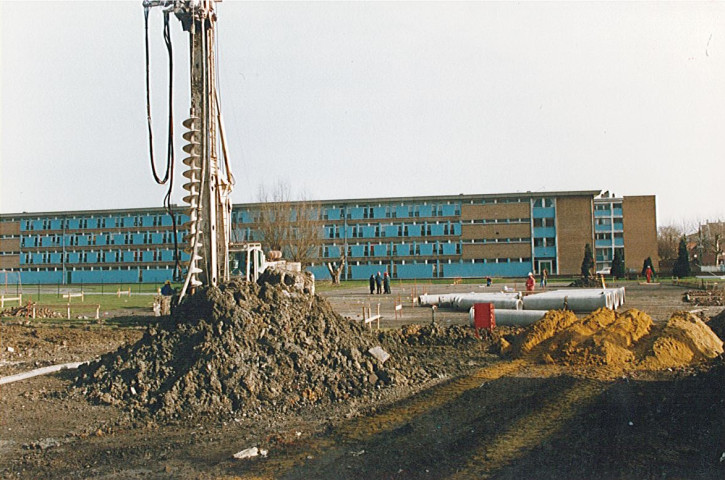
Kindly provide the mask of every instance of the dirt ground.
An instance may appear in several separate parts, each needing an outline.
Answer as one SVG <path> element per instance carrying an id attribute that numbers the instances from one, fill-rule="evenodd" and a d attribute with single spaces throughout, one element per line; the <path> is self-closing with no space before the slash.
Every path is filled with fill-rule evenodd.
<path id="1" fill-rule="evenodd" d="M 91 404 L 79 395 L 69 395 L 73 373 L 65 371 L 0 385 L 0 478 L 203 479 L 260 478 L 320 479 L 567 478 L 725 478 L 725 365 L 721 357 L 706 364 L 659 371 L 617 371 L 603 367 L 568 367 L 534 364 L 524 359 L 502 358 L 488 350 L 486 342 L 451 345 L 415 345 L 415 357 L 441 373 L 424 384 L 383 388 L 373 396 L 309 408 L 283 416 L 264 414 L 194 422 L 142 420 L 117 406 Z M 129 329 L 91 324 L 75 328 L 4 320 L 0 330 L 0 378 L 52 364 L 89 360 L 139 339 L 153 318 L 136 318 Z M 376 314 L 379 301 L 383 328 L 432 321 L 431 308 L 412 307 L 411 294 L 486 291 L 475 285 L 394 286 L 392 296 L 370 296 L 361 288 L 336 290 L 325 295 L 339 314 L 358 320 L 368 304 Z M 627 285 L 627 308 L 638 308 L 650 314 L 655 321 L 665 322 L 674 311 L 695 309 L 682 301 L 683 287 Z M 435 313 L 438 324 L 464 324 L 468 314 L 440 310 Z M 267 455 L 238 461 L 232 455 L 251 446 L 268 451 Z M 706 317 L 718 314 L 723 307 L 696 308 Z M 395 318 L 395 304 L 402 303 L 402 318 Z"/>

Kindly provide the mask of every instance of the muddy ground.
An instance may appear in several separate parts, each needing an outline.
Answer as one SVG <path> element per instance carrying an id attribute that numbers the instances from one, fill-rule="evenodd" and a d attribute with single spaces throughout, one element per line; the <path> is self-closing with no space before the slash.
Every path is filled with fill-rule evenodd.
<path id="1" fill-rule="evenodd" d="M 71 394 L 72 373 L 67 371 L 0 386 L 0 478 L 203 478 L 320 478 L 324 479 L 451 478 L 725 478 L 725 367 L 721 358 L 707 364 L 656 372 L 623 372 L 602 368 L 564 367 L 500 358 L 484 342 L 449 345 L 413 345 L 415 357 L 441 374 L 419 385 L 383 387 L 372 396 L 308 408 L 283 416 L 264 414 L 234 418 L 158 422 L 133 416 L 121 406 L 96 405 Z M 131 329 L 94 325 L 70 328 L 4 321 L 0 333 L 0 377 L 51 364 L 88 360 L 139 339 L 153 318 L 134 318 Z M 374 311 L 379 301 L 384 327 L 431 322 L 431 310 L 411 306 L 410 293 L 462 292 L 486 290 L 474 285 L 395 287 L 391 296 L 369 296 L 362 288 L 337 290 L 326 294 L 336 311 L 355 320 L 369 303 Z M 662 322 L 674 311 L 693 308 L 681 301 L 684 289 L 677 287 L 628 285 L 626 308 L 640 308 Z M 435 320 L 443 324 L 467 323 L 467 314 L 438 311 Z M 232 454 L 253 446 L 269 451 L 267 456 L 237 461 Z M 704 316 L 719 314 L 723 307 L 706 307 Z M 400 297 L 403 318 L 396 319 L 394 306 Z"/>

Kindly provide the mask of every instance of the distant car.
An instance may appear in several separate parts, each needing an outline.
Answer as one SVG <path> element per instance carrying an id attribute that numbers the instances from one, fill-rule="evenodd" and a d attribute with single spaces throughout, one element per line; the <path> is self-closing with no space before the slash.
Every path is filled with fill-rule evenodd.
<path id="1" fill-rule="evenodd" d="M 607 267 L 600 270 L 597 270 L 595 273 L 598 275 L 610 275 L 611 273 L 611 267 Z"/>

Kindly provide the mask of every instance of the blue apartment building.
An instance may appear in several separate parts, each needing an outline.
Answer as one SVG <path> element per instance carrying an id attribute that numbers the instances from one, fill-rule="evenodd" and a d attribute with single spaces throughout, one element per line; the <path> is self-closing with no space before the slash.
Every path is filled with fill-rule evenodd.
<path id="1" fill-rule="evenodd" d="M 376 272 L 388 271 L 394 279 L 422 279 L 468 277 L 521 277 L 547 269 L 549 274 L 578 274 L 586 242 L 595 245 L 597 268 L 609 263 L 615 248 L 623 248 L 627 266 L 640 264 L 647 255 L 656 258 L 656 228 L 654 196 L 613 198 L 601 196 L 601 191 L 573 191 L 334 200 L 318 201 L 321 236 L 319 256 L 308 268 L 319 279 L 329 278 L 326 262 L 338 261 L 344 253 L 347 263 L 342 279 L 365 279 Z M 174 233 L 171 217 L 161 208 L 0 214 L 0 281 L 27 284 L 51 284 L 160 283 L 173 277 L 176 234 L 182 266 L 188 261 L 188 254 L 183 251 L 184 223 L 189 220 L 182 207 L 177 207 L 176 220 L 181 227 Z M 260 204 L 236 204 L 232 212 L 233 239 L 260 241 L 254 222 Z"/>

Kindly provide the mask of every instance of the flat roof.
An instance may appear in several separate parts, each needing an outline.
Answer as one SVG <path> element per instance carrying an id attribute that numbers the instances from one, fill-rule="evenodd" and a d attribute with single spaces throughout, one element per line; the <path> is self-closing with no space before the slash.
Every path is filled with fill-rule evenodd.
<path id="1" fill-rule="evenodd" d="M 466 201 L 480 199 L 534 197 L 555 197 L 588 196 L 594 197 L 601 194 L 602 190 L 583 190 L 585 191 L 524 192 L 481 194 L 438 195 L 430 196 L 358 198 L 349 199 L 299 200 L 288 202 L 294 204 L 305 202 L 316 203 L 322 205 L 344 205 L 366 203 L 384 203 L 388 204 L 395 203 L 417 202 Z M 54 216 L 94 215 L 166 213 L 166 209 L 162 207 L 148 207 L 146 208 L 137 208 L 89 210 L 56 211 L 34 212 L 23 212 L 0 214 L 0 218 Z M 249 207 L 257 205 L 263 202 L 253 202 L 249 203 L 235 203 L 232 207 Z M 181 213 L 186 209 L 187 205 L 172 205 Z"/>

